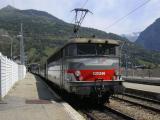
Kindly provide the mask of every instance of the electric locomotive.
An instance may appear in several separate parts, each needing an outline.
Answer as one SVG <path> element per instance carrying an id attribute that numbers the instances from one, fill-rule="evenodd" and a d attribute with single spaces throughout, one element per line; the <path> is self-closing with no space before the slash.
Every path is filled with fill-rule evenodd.
<path id="1" fill-rule="evenodd" d="M 57 85 L 62 89 L 66 91 L 71 94 L 75 94 L 84 98 L 84 97 L 91 98 L 96 101 L 103 103 L 109 100 L 109 97 L 113 94 L 118 92 L 123 88 L 122 84 L 123 80 L 121 79 L 120 72 L 120 67 L 119 69 L 120 63 L 119 52 L 118 48 L 119 44 L 117 40 L 106 39 L 90 38 L 73 38 L 68 42 L 61 48 L 59 49 L 47 60 L 45 74 L 43 74 L 46 78 L 47 79 Z"/>

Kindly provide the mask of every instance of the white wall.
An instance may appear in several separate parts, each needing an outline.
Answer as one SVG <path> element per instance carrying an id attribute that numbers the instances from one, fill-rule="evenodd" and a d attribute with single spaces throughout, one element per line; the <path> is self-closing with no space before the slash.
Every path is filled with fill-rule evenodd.
<path id="1" fill-rule="evenodd" d="M 6 57 L 4 56 L 0 53 L 0 99 L 1 99 L 5 96 L 15 83 L 16 82 L 19 80 L 23 79 L 25 77 L 26 73 L 26 67 L 23 65 L 19 65 L 16 63 L 12 61 Z"/>
<path id="2" fill-rule="evenodd" d="M 26 72 L 26 67 L 23 65 L 18 65 L 18 80 L 21 80 L 25 78 Z"/>

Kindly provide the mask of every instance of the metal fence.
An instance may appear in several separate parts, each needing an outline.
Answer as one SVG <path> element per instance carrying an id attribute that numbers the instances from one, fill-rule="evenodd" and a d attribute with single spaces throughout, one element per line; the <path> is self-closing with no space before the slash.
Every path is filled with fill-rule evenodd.
<path id="1" fill-rule="evenodd" d="M 143 77 L 141 78 L 148 77 L 156 77 L 160 78 L 160 68 L 148 69 L 139 69 L 141 68 L 133 69 L 129 69 L 131 68 L 127 69 L 127 72 L 124 67 L 122 74 L 124 76 L 128 76 L 132 77 L 130 76 L 135 77 Z"/>
<path id="2" fill-rule="evenodd" d="M 12 87 L 18 80 L 22 80 L 25 77 L 26 73 L 26 67 L 23 65 L 19 65 L 11 60 L 4 56 L 0 53 L 0 100 L 5 96 Z"/>

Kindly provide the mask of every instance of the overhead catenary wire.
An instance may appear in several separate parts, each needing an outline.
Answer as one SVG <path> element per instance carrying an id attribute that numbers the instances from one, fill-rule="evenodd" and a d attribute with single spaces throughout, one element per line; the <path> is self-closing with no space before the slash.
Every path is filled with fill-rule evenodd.
<path id="1" fill-rule="evenodd" d="M 86 0 L 82 6 L 81 8 L 84 8 L 88 2 L 90 0 Z"/>
<path id="2" fill-rule="evenodd" d="M 148 0 L 146 1 L 134 9 L 129 12 L 125 15 L 121 17 L 108 26 L 105 28 L 108 29 L 112 27 L 121 21 L 126 18 L 133 13 L 139 9 L 144 6 L 152 0 Z"/>

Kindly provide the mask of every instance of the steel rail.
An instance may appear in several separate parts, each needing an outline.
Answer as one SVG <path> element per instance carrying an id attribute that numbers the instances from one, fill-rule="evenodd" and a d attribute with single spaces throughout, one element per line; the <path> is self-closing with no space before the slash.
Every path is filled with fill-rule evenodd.
<path id="1" fill-rule="evenodd" d="M 114 109 L 110 107 L 106 106 L 101 106 L 97 109 L 99 109 L 99 112 L 101 112 L 107 115 L 108 113 L 110 114 L 117 115 L 115 116 L 122 118 L 120 119 L 131 120 L 136 120 L 134 118 L 121 112 Z M 83 112 L 87 117 L 89 120 L 101 120 L 101 118 L 98 118 L 96 115 L 96 114 L 90 113 L 92 112 L 84 111 Z M 98 114 L 100 113 L 96 113 Z"/>
<path id="2" fill-rule="evenodd" d="M 96 116 L 91 113 L 88 112 L 84 112 L 88 119 L 91 120 L 101 120 L 101 119 L 96 117 Z"/>
<path id="3" fill-rule="evenodd" d="M 134 120 L 136 119 L 132 117 L 119 111 L 107 106 L 104 106 L 104 110 L 107 111 L 108 110 L 113 113 L 127 120 Z"/>
<path id="4" fill-rule="evenodd" d="M 145 100 L 146 101 L 155 103 L 160 104 L 160 101 L 152 99 L 139 96 L 127 93 L 125 93 L 121 94 L 129 97 L 136 98 L 141 100 Z"/>
<path id="5" fill-rule="evenodd" d="M 154 111 L 160 113 L 160 109 L 158 109 L 154 107 L 152 107 L 139 103 L 128 100 L 122 98 L 116 97 L 114 96 L 113 98 L 126 102 L 131 103 L 129 104 L 133 104 L 137 106 L 140 106 L 146 109 Z"/>
<path id="6" fill-rule="evenodd" d="M 160 99 L 158 97 L 160 94 L 160 93 L 157 93 L 149 91 L 140 90 L 129 88 L 125 88 L 125 93 L 131 94 L 135 94 L 134 95 L 143 97 L 155 100 L 160 101 Z M 146 97 L 146 95 L 147 95 L 147 96 Z"/>

